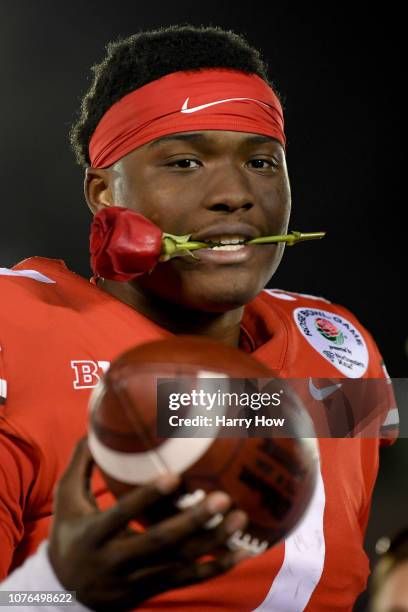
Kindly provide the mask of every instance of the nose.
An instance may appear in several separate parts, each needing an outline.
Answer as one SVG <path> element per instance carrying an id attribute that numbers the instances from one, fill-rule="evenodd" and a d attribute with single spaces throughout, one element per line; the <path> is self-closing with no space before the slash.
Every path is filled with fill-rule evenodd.
<path id="1" fill-rule="evenodd" d="M 254 196 L 250 188 L 249 180 L 239 168 L 232 164 L 228 164 L 214 171 L 208 180 L 203 196 L 203 204 L 208 210 L 229 212 L 233 212 L 238 209 L 247 210 L 251 209 L 254 205 Z"/>

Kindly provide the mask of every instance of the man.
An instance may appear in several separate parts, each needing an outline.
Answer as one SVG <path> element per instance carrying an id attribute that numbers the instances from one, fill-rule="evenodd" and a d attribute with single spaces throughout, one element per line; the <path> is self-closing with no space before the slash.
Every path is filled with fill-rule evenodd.
<path id="1" fill-rule="evenodd" d="M 33 257 L 0 275 L 2 286 L 2 416 L 0 537 L 2 575 L 19 566 L 48 534 L 54 486 L 66 467 L 73 446 L 86 430 L 88 396 L 111 360 L 131 346 L 171 334 L 193 333 L 208 336 L 250 353 L 284 377 L 385 377 L 381 357 L 371 336 L 348 310 L 319 298 L 278 291 L 262 291 L 281 261 L 284 245 L 243 246 L 238 243 L 257 236 L 287 233 L 290 210 L 290 188 L 286 165 L 282 109 L 259 54 L 237 35 L 212 28 L 185 27 L 142 33 L 108 47 L 108 57 L 94 69 L 95 81 L 83 101 L 81 115 L 72 132 L 72 144 L 79 160 L 86 168 L 85 195 L 93 214 L 113 206 L 127 207 L 144 215 L 166 232 L 219 243 L 218 249 L 204 249 L 197 260 L 179 258 L 157 265 L 152 272 L 127 283 L 97 277 L 95 286 L 69 272 L 62 263 Z M 228 534 L 246 524 L 244 514 L 229 511 L 230 500 L 219 491 L 197 506 L 138 536 L 123 531 L 128 521 L 178 484 L 174 477 L 136 492 L 105 512 L 96 512 L 87 489 L 91 465 L 86 445 L 80 444 L 60 488 L 49 549 L 43 546 L 29 562 L 45 567 L 48 558 L 63 587 L 77 591 L 79 601 L 94 609 L 126 609 L 135 604 L 145 610 L 220 610 L 348 611 L 367 582 L 368 564 L 362 543 L 378 466 L 378 439 L 324 439 L 320 441 L 321 464 L 315 496 L 301 525 L 285 542 L 255 558 L 243 560 L 225 547 Z M 210 536 L 202 527 L 214 511 L 227 514 L 223 522 Z M 97 474 L 93 489 L 100 507 L 113 503 Z M 198 558 L 214 552 L 215 560 L 199 565 Z M 391 412 L 386 419 L 387 431 L 396 424 Z M 44 346 L 44 360 L 38 360 L 38 346 Z M 384 412 L 395 408 L 389 398 Z"/>

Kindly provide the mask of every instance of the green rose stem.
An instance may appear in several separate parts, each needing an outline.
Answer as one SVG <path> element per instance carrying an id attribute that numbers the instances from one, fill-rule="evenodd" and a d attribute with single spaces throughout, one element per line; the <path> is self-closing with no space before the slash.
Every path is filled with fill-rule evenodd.
<path id="1" fill-rule="evenodd" d="M 309 240 L 314 240 L 323 238 L 327 232 L 318 232 L 304 233 L 297 231 L 292 231 L 290 234 L 286 235 L 266 236 L 253 239 L 246 242 L 246 244 L 266 244 L 271 243 L 286 242 L 288 246 L 292 246 L 298 242 Z"/>
<path id="2" fill-rule="evenodd" d="M 210 248 L 218 243 L 208 243 L 204 242 L 190 241 L 191 234 L 187 235 L 179 236 L 163 233 L 161 254 L 159 261 L 163 262 L 178 256 L 189 255 L 195 259 L 199 259 L 190 251 L 206 248 Z M 290 246 L 302 241 L 320 239 L 324 237 L 327 232 L 322 232 L 304 233 L 296 231 L 292 231 L 291 233 L 286 235 L 264 236 L 246 241 L 245 244 L 267 244 L 285 242 Z"/>

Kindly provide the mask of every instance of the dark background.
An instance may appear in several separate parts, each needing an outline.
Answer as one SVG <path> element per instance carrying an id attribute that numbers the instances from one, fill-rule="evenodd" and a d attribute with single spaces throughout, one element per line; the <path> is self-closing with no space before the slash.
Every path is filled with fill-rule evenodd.
<path id="1" fill-rule="evenodd" d="M 404 19 L 391 4 L 374 9 L 369 3 L 324 4 L 204 2 L 63 2 L 2 0 L 0 7 L 0 129 L 0 169 L 2 206 L 0 220 L 0 266 L 7 267 L 32 254 L 64 259 L 70 268 L 89 277 L 87 246 L 90 216 L 82 194 L 83 170 L 76 165 L 68 143 L 68 130 L 90 81 L 89 67 L 102 59 L 106 42 L 143 29 L 178 23 L 217 25 L 243 33 L 253 45 L 261 49 L 269 65 L 271 76 L 284 99 L 288 143 L 287 156 L 293 199 L 292 229 L 307 231 L 328 230 L 325 240 L 289 248 L 271 286 L 324 296 L 351 309 L 375 337 L 392 377 L 406 377 L 407 365 L 405 346 L 407 334 L 403 267 L 406 242 L 402 204 L 405 169 L 402 164 L 403 145 L 401 136 L 403 83 L 402 53 Z M 408 509 L 402 504 L 408 465 L 408 444 L 404 439 L 382 453 L 382 467 L 373 502 L 373 511 L 366 544 L 370 555 L 378 536 L 394 532 L 403 524 Z M 363 601 L 355 610 L 365 610 Z"/>

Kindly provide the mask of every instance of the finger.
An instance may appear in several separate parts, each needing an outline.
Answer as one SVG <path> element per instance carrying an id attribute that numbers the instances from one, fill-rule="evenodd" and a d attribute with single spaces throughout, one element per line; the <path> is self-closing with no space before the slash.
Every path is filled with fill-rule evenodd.
<path id="1" fill-rule="evenodd" d="M 178 563 L 163 564 L 148 569 L 138 570 L 129 574 L 126 579 L 126 583 L 133 586 L 136 592 L 140 591 L 140 586 L 143 582 L 143 590 L 146 598 L 173 589 L 183 587 L 205 581 L 222 574 L 232 569 L 242 561 L 249 558 L 248 553 L 241 551 L 228 551 L 211 561 L 203 563 L 184 564 Z"/>
<path id="2" fill-rule="evenodd" d="M 90 480 L 94 462 L 88 446 L 86 437 L 83 437 L 77 444 L 73 452 L 69 465 L 57 485 L 55 497 L 55 513 L 59 513 L 63 512 L 64 516 L 73 516 L 86 514 L 95 512 L 95 505 L 92 499 L 92 494 L 90 488 Z"/>
<path id="3" fill-rule="evenodd" d="M 206 563 L 198 563 L 187 566 L 183 563 L 177 562 L 161 563 L 152 567 L 145 567 L 129 573 L 121 573 L 119 581 L 115 586 L 110 587 L 103 599 L 104 605 L 103 609 L 114 609 L 126 610 L 138 607 L 141 603 L 154 596 L 169 590 L 201 582 L 221 574 L 234 567 L 244 559 L 248 558 L 248 553 L 238 552 L 229 552 L 219 556 L 216 560 Z"/>
<path id="4" fill-rule="evenodd" d="M 139 605 L 152 597 L 161 593 L 169 588 L 163 588 L 160 583 L 162 576 L 171 576 L 181 569 L 181 565 L 173 562 L 169 563 L 163 563 L 150 568 L 142 568 L 129 574 L 122 572 L 118 576 L 116 581 L 102 592 L 100 598 L 103 603 L 102 607 L 96 609 L 107 610 L 115 609 L 124 612 L 128 610 L 138 609 Z"/>
<path id="5" fill-rule="evenodd" d="M 206 555 L 218 556 L 225 553 L 228 548 L 228 539 L 238 530 L 244 530 L 248 522 L 248 517 L 245 512 L 239 510 L 235 510 L 228 513 L 223 521 L 216 528 L 209 530 L 207 528 L 198 530 L 196 535 L 192 538 L 187 538 L 177 545 L 169 547 L 165 547 L 150 556 L 143 550 L 143 563 L 145 567 L 156 567 L 158 563 L 179 563 L 183 564 L 194 562 Z M 137 557 L 133 556 L 126 561 L 121 560 L 117 557 L 120 570 L 124 575 L 130 572 L 135 568 L 135 563 L 141 563 Z"/>
<path id="6" fill-rule="evenodd" d="M 220 555 L 213 560 L 207 562 L 201 563 L 198 562 L 189 567 L 185 567 L 183 571 L 176 578 L 178 583 L 177 586 L 184 586 L 207 580 L 224 573 L 232 569 L 243 561 L 251 557 L 251 555 L 246 551 L 240 550 L 238 551 L 228 551 Z"/>
<path id="7" fill-rule="evenodd" d="M 179 554 L 183 559 L 192 561 L 197 559 L 206 554 L 224 551 L 228 541 L 235 532 L 239 530 L 244 530 L 248 522 L 248 517 L 246 513 L 240 510 L 235 510 L 228 513 L 222 522 L 215 528 L 211 530 L 204 529 L 198 537 L 190 540 L 188 538 L 179 550 Z"/>
<path id="8" fill-rule="evenodd" d="M 224 514 L 229 508 L 231 504 L 231 499 L 227 494 L 221 491 L 216 491 L 211 493 L 201 502 L 182 512 L 151 527 L 143 533 L 134 538 L 120 541 L 115 548 L 119 558 L 125 563 L 129 560 L 141 556 L 145 559 L 150 556 L 160 553 L 172 547 L 179 546 L 180 542 L 198 530 L 202 529 L 206 522 L 214 515 L 220 513 Z M 179 551 L 176 547 L 175 552 Z"/>
<path id="9" fill-rule="evenodd" d="M 97 524 L 95 524 L 95 536 L 101 541 L 107 540 L 114 534 L 124 529 L 130 521 L 135 519 L 150 505 L 173 492 L 180 483 L 180 476 L 170 473 L 165 473 L 154 481 L 144 486 L 135 489 L 120 498 L 114 506 L 98 516 Z M 139 534 L 135 534 L 135 538 L 139 538 Z"/>

